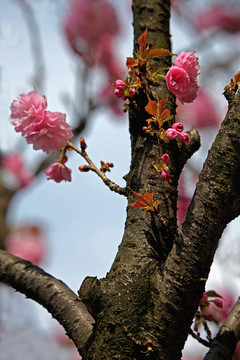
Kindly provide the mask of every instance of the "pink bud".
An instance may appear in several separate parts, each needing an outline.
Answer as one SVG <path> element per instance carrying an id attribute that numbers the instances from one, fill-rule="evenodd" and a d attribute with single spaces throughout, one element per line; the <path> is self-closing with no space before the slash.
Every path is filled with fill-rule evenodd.
<path id="1" fill-rule="evenodd" d="M 189 143 L 190 140 L 188 134 L 183 132 L 178 132 L 177 136 L 179 140 L 183 143 Z"/>
<path id="2" fill-rule="evenodd" d="M 213 303 L 219 308 L 223 308 L 223 301 L 221 299 L 217 298 L 213 300 Z"/>
<path id="3" fill-rule="evenodd" d="M 114 85 L 116 88 L 124 90 L 126 86 L 126 84 L 123 80 L 119 79 L 115 81 Z"/>
<path id="4" fill-rule="evenodd" d="M 213 317 L 212 314 L 208 313 L 209 314 L 204 314 L 203 316 L 206 320 L 211 321 L 212 321 Z"/>
<path id="5" fill-rule="evenodd" d="M 163 170 L 161 174 L 162 176 L 165 181 L 170 181 L 171 177 L 169 173 L 167 171 Z"/>
<path id="6" fill-rule="evenodd" d="M 134 88 L 130 88 L 129 91 L 129 95 L 132 97 L 135 95 L 136 91 Z"/>
<path id="7" fill-rule="evenodd" d="M 169 155 L 165 153 L 166 154 L 163 154 L 161 158 L 164 163 L 168 164 L 170 159 L 169 160 Z"/>
<path id="8" fill-rule="evenodd" d="M 124 90 L 117 88 L 114 90 L 115 95 L 119 98 L 123 98 L 124 94 Z"/>
<path id="9" fill-rule="evenodd" d="M 166 137 L 170 140 L 174 139 L 178 136 L 178 132 L 174 129 L 172 128 L 168 128 L 170 129 L 167 129 L 165 133 Z"/>
<path id="10" fill-rule="evenodd" d="M 174 123 L 172 126 L 172 128 L 179 132 L 182 132 L 184 128 L 182 123 L 178 122 L 179 123 Z"/>

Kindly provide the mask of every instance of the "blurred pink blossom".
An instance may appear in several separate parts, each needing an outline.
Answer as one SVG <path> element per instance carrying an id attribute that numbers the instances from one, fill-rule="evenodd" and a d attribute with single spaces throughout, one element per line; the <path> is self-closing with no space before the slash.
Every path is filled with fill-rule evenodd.
<path id="1" fill-rule="evenodd" d="M 10 173 L 13 174 L 16 179 L 17 179 L 19 188 L 23 188 L 30 184 L 31 182 L 34 178 L 34 174 L 28 169 L 24 166 L 24 163 L 20 154 L 18 153 L 12 153 L 14 154 L 9 154 L 3 157 L 2 160 L 2 165 L 5 170 Z"/>
<path id="2" fill-rule="evenodd" d="M 108 106 L 109 106 L 115 115 L 121 115 L 123 114 L 122 103 L 116 96 L 112 90 L 112 86 L 109 86 L 109 84 L 106 84 L 101 90 L 99 94 L 99 99 Z"/>
<path id="3" fill-rule="evenodd" d="M 194 51 L 190 52 L 186 52 L 182 51 L 176 58 L 172 66 L 166 75 L 166 83 L 168 88 L 182 103 L 186 102 L 187 103 L 193 102 L 193 101 L 197 96 L 197 92 L 199 87 L 197 83 L 197 77 L 200 73 L 200 67 L 198 63 L 198 58 L 194 55 Z"/>
<path id="4" fill-rule="evenodd" d="M 216 4 L 211 6 L 206 10 L 197 14 L 196 14 L 195 18 L 193 22 L 195 25 L 198 31 L 202 31 L 208 29 L 212 29 L 216 28 L 231 33 L 236 33 L 240 31 L 240 9 L 235 8 L 231 5 L 229 6 L 225 4 Z"/>
<path id="5" fill-rule="evenodd" d="M 51 179 L 55 181 L 56 182 L 60 182 L 63 180 L 71 182 L 71 172 L 73 171 L 64 164 L 59 161 L 50 165 L 45 171 L 45 172 L 47 176 L 47 180 Z"/>
<path id="6" fill-rule="evenodd" d="M 191 199 L 186 190 L 185 187 L 183 175 L 181 174 L 178 185 L 178 190 L 177 209 L 177 217 L 178 225 L 180 225 L 183 221 L 185 218 L 189 204 Z"/>
<path id="7" fill-rule="evenodd" d="M 114 38 L 119 32 L 119 23 L 114 9 L 108 1 L 104 0 L 71 0 L 70 5 L 64 20 L 64 27 L 67 39 L 73 51 L 80 56 L 85 61 L 88 66 L 92 66 L 99 64 L 105 68 L 111 78 L 115 78 L 121 75 L 122 70 L 116 60 L 113 49 L 114 42 Z"/>
<path id="8" fill-rule="evenodd" d="M 66 115 L 58 112 L 54 112 L 46 111 L 47 103 L 45 96 L 40 96 L 36 91 L 32 91 L 27 94 L 20 95 L 17 100 L 14 100 L 11 105 L 11 112 L 10 121 L 14 126 L 16 131 L 21 133 L 26 139 L 27 143 L 33 144 L 33 148 L 36 150 L 41 149 L 47 153 L 60 150 L 60 148 L 66 146 L 67 141 L 73 137 L 72 128 L 66 122 Z"/>
<path id="9" fill-rule="evenodd" d="M 39 265 L 42 261 L 46 253 L 46 248 L 43 239 L 41 230 L 39 226 L 26 226 L 16 230 L 8 235 L 6 239 L 6 250 L 10 253 L 23 259 L 31 262 L 35 265 Z"/>
<path id="10" fill-rule="evenodd" d="M 178 104 L 177 111 L 177 118 L 181 121 L 190 124 L 190 125 L 199 129 L 206 127 L 218 127 L 222 120 L 217 111 L 214 103 L 211 97 L 211 94 L 208 94 L 205 90 L 199 89 L 197 97 L 193 104 L 185 104 L 184 106 L 179 102 L 176 103 Z"/>

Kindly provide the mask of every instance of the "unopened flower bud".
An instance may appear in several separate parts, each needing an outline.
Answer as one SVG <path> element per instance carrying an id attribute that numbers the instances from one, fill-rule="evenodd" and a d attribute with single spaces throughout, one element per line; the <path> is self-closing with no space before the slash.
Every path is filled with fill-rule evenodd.
<path id="1" fill-rule="evenodd" d="M 129 91 L 129 96 L 132 97 L 135 95 L 136 91 L 134 88 L 130 88 Z"/>
<path id="2" fill-rule="evenodd" d="M 80 166 L 78 167 L 79 171 L 84 172 L 88 172 L 90 169 L 91 168 L 87 165 L 82 165 L 84 166 Z"/>
<path id="3" fill-rule="evenodd" d="M 179 123 L 174 123 L 172 126 L 172 128 L 180 132 L 182 132 L 184 128 L 182 123 L 178 122 Z"/>
<path id="4" fill-rule="evenodd" d="M 161 174 L 162 176 L 165 181 L 170 181 L 171 177 L 169 173 L 167 171 L 163 170 Z"/>
<path id="5" fill-rule="evenodd" d="M 169 160 L 169 155 L 165 153 L 166 154 L 163 154 L 161 158 L 164 163 L 167 164 L 168 164 L 170 159 Z"/>
<path id="6" fill-rule="evenodd" d="M 83 150 L 84 152 L 87 147 L 85 140 L 82 136 L 80 139 L 80 144 L 82 152 Z"/>
<path id="7" fill-rule="evenodd" d="M 213 300 L 213 303 L 219 308 L 223 308 L 223 301 L 221 299 L 217 298 Z"/>

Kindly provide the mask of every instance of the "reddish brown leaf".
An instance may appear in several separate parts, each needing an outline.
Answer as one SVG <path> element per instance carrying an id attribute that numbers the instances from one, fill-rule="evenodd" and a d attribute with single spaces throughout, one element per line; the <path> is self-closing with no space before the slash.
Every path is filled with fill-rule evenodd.
<path id="1" fill-rule="evenodd" d="M 153 100 L 151 100 L 148 96 L 148 103 L 145 107 L 145 110 L 151 115 L 155 116 L 157 112 L 157 102 Z"/>
<path id="2" fill-rule="evenodd" d="M 128 57 L 126 62 L 126 66 L 129 68 L 134 67 L 138 65 L 138 62 L 133 58 Z"/>
<path id="3" fill-rule="evenodd" d="M 148 52 L 147 60 L 148 59 L 156 57 L 165 56 L 171 56 L 176 54 L 171 53 L 169 50 L 165 49 L 153 49 Z"/>
<path id="4" fill-rule="evenodd" d="M 147 36 L 147 29 L 146 29 L 143 34 L 140 35 L 138 39 L 139 47 L 140 56 L 143 57 L 144 57 L 144 53 L 146 48 Z"/>

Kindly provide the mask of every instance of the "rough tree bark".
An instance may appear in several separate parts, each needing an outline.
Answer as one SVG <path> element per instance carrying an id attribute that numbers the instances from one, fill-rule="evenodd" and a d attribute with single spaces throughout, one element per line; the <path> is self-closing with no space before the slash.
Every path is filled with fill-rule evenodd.
<path id="1" fill-rule="evenodd" d="M 129 118 L 132 152 L 130 172 L 125 176 L 128 187 L 142 194 L 146 192 L 154 193 L 155 199 L 162 200 L 160 210 L 165 222 L 149 213 L 144 214 L 138 209 L 128 206 L 124 235 L 114 262 L 107 276 L 101 279 L 89 277 L 84 280 L 74 304 L 81 304 L 80 315 L 76 313 L 76 320 L 66 326 L 66 321 L 71 311 L 71 305 L 57 318 L 65 327 L 69 336 L 74 340 L 84 360 L 114 359 L 129 360 L 149 359 L 176 360 L 181 358 L 181 352 L 188 335 L 189 328 L 198 306 L 220 237 L 226 225 L 240 213 L 240 189 L 239 185 L 240 163 L 240 95 L 229 93 L 229 110 L 205 163 L 184 223 L 178 229 L 176 218 L 177 186 L 179 177 L 185 163 L 200 146 L 200 139 L 195 129 L 190 130 L 190 144 L 181 144 L 174 140 L 164 146 L 171 159 L 171 183 L 166 183 L 151 165 L 158 152 L 158 144 L 154 137 L 148 136 L 141 130 L 148 115 L 143 109 L 147 102 L 143 93 L 137 100 L 140 110 L 131 110 Z M 0 256 L 0 280 L 9 284 L 41 303 L 56 317 L 54 307 L 62 306 L 61 290 L 57 289 L 47 301 L 48 281 L 55 283 L 54 279 L 28 265 L 24 262 L 1 251 Z M 148 40 L 154 48 L 170 48 L 169 20 L 170 16 L 170 0 L 133 0 L 134 28 L 135 49 L 140 34 L 148 28 Z M 164 82 L 160 81 L 151 90 L 162 100 L 168 92 Z M 171 65 L 171 58 L 163 57 L 152 65 L 165 68 Z M 175 98 L 170 93 L 167 105 L 172 114 L 175 114 Z M 28 279 L 33 273 L 37 286 L 33 288 Z M 75 323 L 79 324 L 79 319 L 83 319 L 85 328 L 80 325 L 77 334 Z M 91 314 L 86 322 L 82 314 L 86 314 L 86 308 Z M 16 267 L 21 265 L 21 276 L 16 275 Z M 129 192 L 128 198 L 130 204 L 134 202 L 133 195 Z M 73 299 L 67 292 L 65 298 Z M 78 339 L 82 336 L 83 341 Z"/>

